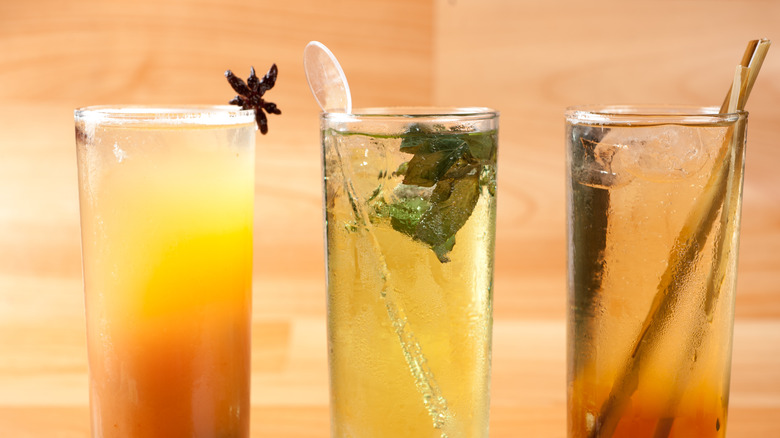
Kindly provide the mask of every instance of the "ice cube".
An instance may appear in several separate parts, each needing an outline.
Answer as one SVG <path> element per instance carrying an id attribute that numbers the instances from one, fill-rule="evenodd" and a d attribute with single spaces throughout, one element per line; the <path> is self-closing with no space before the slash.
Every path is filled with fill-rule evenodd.
<path id="1" fill-rule="evenodd" d="M 613 172 L 627 172 L 635 177 L 656 182 L 669 182 L 683 180 L 699 172 L 711 157 L 707 147 L 716 148 L 723 143 L 722 130 L 710 131 L 700 127 L 673 125 L 665 126 L 636 127 L 612 129 L 603 141 L 621 145 L 621 154 L 618 160 L 613 160 Z"/>
<path id="2" fill-rule="evenodd" d="M 633 179 L 633 175 L 625 170 L 626 150 L 627 145 L 610 138 L 615 136 L 610 128 L 603 136 L 590 137 L 584 136 L 575 139 L 574 148 L 580 148 L 579 153 L 574 153 L 580 157 L 574 161 L 579 161 L 573 170 L 575 179 L 580 183 L 588 186 L 602 188 L 616 188 L 626 185 Z"/>

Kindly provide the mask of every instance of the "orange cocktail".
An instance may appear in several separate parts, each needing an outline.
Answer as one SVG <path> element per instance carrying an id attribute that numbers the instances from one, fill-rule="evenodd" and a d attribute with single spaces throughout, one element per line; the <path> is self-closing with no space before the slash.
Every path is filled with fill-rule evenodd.
<path id="1" fill-rule="evenodd" d="M 249 405 L 254 146 L 255 126 L 253 112 L 216 107 L 174 109 L 94 107 L 76 111 L 76 124 L 90 379 L 90 397 L 93 437 L 248 437 Z"/>

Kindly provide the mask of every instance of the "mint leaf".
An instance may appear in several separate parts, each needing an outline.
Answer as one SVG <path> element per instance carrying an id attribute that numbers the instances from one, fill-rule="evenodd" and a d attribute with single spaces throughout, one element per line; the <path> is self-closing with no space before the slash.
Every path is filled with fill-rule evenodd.
<path id="1" fill-rule="evenodd" d="M 471 215 L 476 205 L 480 194 L 479 175 L 468 175 L 458 179 L 451 179 L 439 181 L 431 196 L 431 206 L 421 217 L 414 234 L 415 238 L 426 243 L 432 247 L 442 263 L 449 260 L 445 256 L 454 245 L 454 237 L 458 230 L 463 227 Z"/>
<path id="2" fill-rule="evenodd" d="M 455 242 L 455 237 L 453 234 L 448 240 L 441 244 L 432 247 L 432 249 L 441 263 L 445 263 L 450 261 L 450 260 L 447 254 L 454 248 Z"/>
<path id="3" fill-rule="evenodd" d="M 424 132 L 418 125 L 413 125 L 404 137 L 400 148 L 402 152 L 414 154 L 404 172 L 404 184 L 426 187 L 433 187 L 457 161 L 469 154 L 469 144 L 463 135 L 440 134 Z"/>
<path id="4" fill-rule="evenodd" d="M 420 197 L 413 197 L 404 199 L 396 203 L 390 204 L 383 203 L 375 207 L 376 216 L 389 218 L 392 226 L 395 230 L 413 237 L 423 214 L 430 208 L 430 202 Z"/>
<path id="5" fill-rule="evenodd" d="M 433 137 L 430 131 L 426 130 L 419 124 L 411 125 L 405 134 L 404 133 L 400 149 L 403 152 L 411 154 L 417 153 L 419 149 L 424 147 L 431 142 Z"/>
<path id="6" fill-rule="evenodd" d="M 479 160 L 488 160 L 495 161 L 496 157 L 496 151 L 497 139 L 495 133 L 488 134 L 480 133 L 475 134 L 462 134 L 462 136 L 468 144 L 470 155 Z"/>
<path id="7" fill-rule="evenodd" d="M 430 150 L 421 150 L 410 160 L 403 180 L 404 184 L 415 185 L 423 187 L 433 187 L 443 176 L 464 154 L 468 152 L 468 144 L 460 139 L 448 139 L 445 141 L 440 141 L 431 145 Z"/>

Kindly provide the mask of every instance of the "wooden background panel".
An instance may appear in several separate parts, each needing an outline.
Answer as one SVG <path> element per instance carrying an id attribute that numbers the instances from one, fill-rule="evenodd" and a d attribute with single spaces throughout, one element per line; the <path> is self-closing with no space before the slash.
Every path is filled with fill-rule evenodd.
<path id="1" fill-rule="evenodd" d="M 258 170 L 257 244 L 264 250 L 258 250 L 258 271 L 270 273 L 322 266 L 322 238 L 317 108 L 304 79 L 301 53 L 307 41 L 320 37 L 336 51 L 347 55 L 344 65 L 354 74 L 355 98 L 381 105 L 430 103 L 432 75 L 431 43 L 432 4 L 413 1 L 380 1 L 356 7 L 354 2 L 344 1 L 328 3 L 312 1 L 252 2 L 143 1 L 128 2 L 74 1 L 67 2 L 43 1 L 34 6 L 23 2 L 1 2 L 0 25 L 0 114 L 5 128 L 0 136 L 0 171 L 3 229 L 0 242 L 6 250 L 0 270 L 34 275 L 44 270 L 66 276 L 79 276 L 77 197 L 72 112 L 78 106 L 108 103 L 226 103 L 234 94 L 221 74 L 229 67 L 245 77 L 251 64 L 262 73 L 275 61 L 281 68 L 277 85 L 267 96 L 277 103 L 285 115 L 271 119 L 271 135 L 259 139 Z M 407 74 L 403 76 L 384 68 L 391 64 Z M 314 275 L 323 276 L 321 267 Z"/>
<path id="2" fill-rule="evenodd" d="M 258 138 L 256 204 L 254 324 L 253 329 L 252 432 L 254 436 L 328 436 L 327 369 L 325 338 L 325 298 L 318 109 L 304 80 L 301 51 L 308 40 L 319 39 L 347 58 L 342 63 L 350 72 L 356 100 L 378 105 L 430 104 L 432 93 L 432 3 L 413 1 L 288 1 L 284 2 L 142 1 L 81 1 L 32 3 L 0 1 L 0 225 L 0 435 L 27 437 L 84 437 L 88 435 L 87 370 L 80 260 L 73 109 L 83 105 L 110 103 L 226 103 L 233 95 L 222 74 L 228 67 L 245 77 L 251 64 L 262 73 L 275 61 L 280 67 L 279 81 L 267 97 L 278 104 L 284 115 L 270 119 L 270 135 Z"/>
<path id="3" fill-rule="evenodd" d="M 486 105 L 501 109 L 501 143 L 499 157 L 499 240 L 497 244 L 497 278 L 504 281 L 497 285 L 497 315 L 529 316 L 534 315 L 563 316 L 565 287 L 564 111 L 568 106 L 586 104 L 678 104 L 719 106 L 730 86 L 735 66 L 740 60 L 747 41 L 765 36 L 780 45 L 780 3 L 763 1 L 598 1 L 594 2 L 490 0 L 440 0 L 436 2 L 435 101 L 442 105 Z M 750 113 L 739 281 L 738 317 L 780 317 L 780 213 L 780 173 L 775 170 L 780 158 L 777 140 L 780 129 L 780 58 L 777 45 L 771 49 L 746 108 Z M 506 295 L 507 306 L 499 306 Z"/>
<path id="4" fill-rule="evenodd" d="M 335 1 L 89 0 L 22 2 L 0 0 L 0 432 L 26 437 L 84 437 L 88 435 L 87 381 L 72 110 L 78 106 L 107 103 L 224 103 L 233 96 L 221 73 L 229 67 L 244 77 L 252 64 L 262 73 L 275 61 L 281 70 L 277 86 L 267 94 L 285 113 L 270 118 L 270 134 L 258 137 L 256 209 L 252 436 L 324 437 L 328 435 L 324 286 L 318 110 L 304 80 L 301 55 L 306 41 L 321 39 L 337 54 L 348 75 L 356 105 L 487 105 L 502 111 L 493 365 L 492 436 L 564 437 L 565 408 L 564 377 L 565 247 L 562 109 L 579 103 L 657 103 L 718 104 L 748 39 L 767 36 L 780 45 L 780 3 L 768 1 L 608 1 L 418 0 Z M 780 58 L 777 45 L 770 52 L 749 104 L 750 120 L 730 424 L 731 437 L 773 436 L 780 427 L 780 204 L 780 149 L 774 147 L 780 131 Z"/>

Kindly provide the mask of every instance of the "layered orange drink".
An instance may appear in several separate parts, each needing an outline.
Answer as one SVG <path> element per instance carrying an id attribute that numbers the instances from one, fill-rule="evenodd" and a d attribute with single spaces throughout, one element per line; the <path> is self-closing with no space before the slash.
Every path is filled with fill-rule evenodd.
<path id="1" fill-rule="evenodd" d="M 255 126 L 253 113 L 225 107 L 169 108 L 126 108 L 94 107 L 76 111 L 76 128 L 90 382 L 92 437 L 248 437 L 249 418 L 250 340 L 252 279 L 252 246 Z"/>

